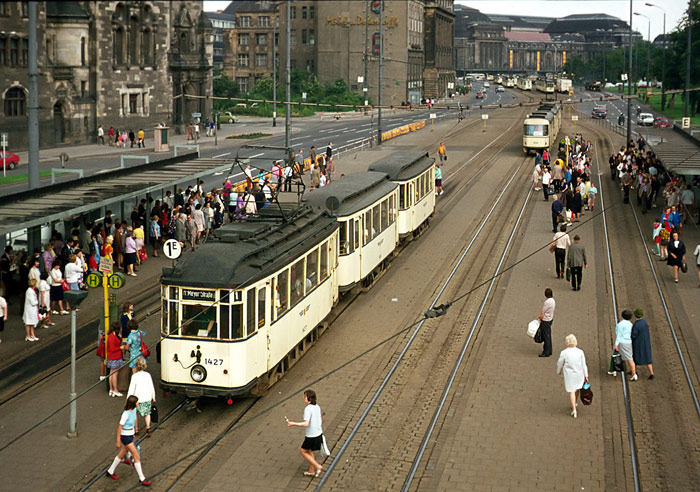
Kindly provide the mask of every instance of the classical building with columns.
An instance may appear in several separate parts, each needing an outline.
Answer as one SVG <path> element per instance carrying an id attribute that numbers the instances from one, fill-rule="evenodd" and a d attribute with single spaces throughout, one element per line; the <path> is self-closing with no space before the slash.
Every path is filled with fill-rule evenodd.
<path id="1" fill-rule="evenodd" d="M 202 10 L 202 1 L 81 1 L 36 2 L 40 141 L 41 146 L 95 142 L 99 125 L 129 130 L 150 129 L 161 121 L 181 128 L 190 121 L 192 112 L 209 113 L 211 109 L 212 73 L 212 25 Z M 0 131 L 8 132 L 11 149 L 23 149 L 27 146 L 28 57 L 29 25 L 28 18 L 29 2 L 0 2 L 0 92 L 3 102 L 0 118 Z M 182 95 L 205 96 L 187 99 Z"/>

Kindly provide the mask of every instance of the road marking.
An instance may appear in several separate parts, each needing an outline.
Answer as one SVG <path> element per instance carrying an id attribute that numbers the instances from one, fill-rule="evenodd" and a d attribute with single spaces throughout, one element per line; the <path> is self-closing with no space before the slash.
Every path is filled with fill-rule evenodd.
<path id="1" fill-rule="evenodd" d="M 231 154 L 231 152 L 226 153 L 215 156 L 212 157 L 214 158 L 218 158 Z"/>
<path id="2" fill-rule="evenodd" d="M 264 155 L 264 153 L 260 153 L 253 155 L 246 158 L 254 158 Z"/>
<path id="3" fill-rule="evenodd" d="M 244 174 L 243 172 L 241 172 L 231 175 L 230 175 L 226 178 L 229 179 L 235 177 L 240 176 Z"/>
<path id="4" fill-rule="evenodd" d="M 223 173 L 223 171 L 219 171 L 221 172 L 217 172 L 212 175 L 217 176 L 224 174 Z"/>

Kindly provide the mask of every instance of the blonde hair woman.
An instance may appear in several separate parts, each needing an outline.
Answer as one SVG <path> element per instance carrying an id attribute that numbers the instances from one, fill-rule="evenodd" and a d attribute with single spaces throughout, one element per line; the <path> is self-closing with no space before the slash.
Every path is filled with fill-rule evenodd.
<path id="1" fill-rule="evenodd" d="M 577 348 L 577 339 L 572 333 L 566 337 L 566 342 L 567 348 L 561 351 L 557 364 L 557 375 L 563 372 L 565 388 L 569 394 L 572 411 L 571 416 L 577 419 L 577 400 L 584 381 L 588 382 L 588 371 L 584 353 L 581 349 Z"/>

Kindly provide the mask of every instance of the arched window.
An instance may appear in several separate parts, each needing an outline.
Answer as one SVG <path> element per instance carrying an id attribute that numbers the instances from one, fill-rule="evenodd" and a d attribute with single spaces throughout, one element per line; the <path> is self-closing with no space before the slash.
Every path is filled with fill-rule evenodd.
<path id="1" fill-rule="evenodd" d="M 180 53 L 188 53 L 189 51 L 189 46 L 188 33 L 184 31 L 179 34 L 179 49 Z"/>
<path id="2" fill-rule="evenodd" d="M 152 30 L 150 28 L 146 28 L 143 33 L 143 46 L 142 50 L 143 58 L 143 65 L 154 65 L 154 38 Z"/>
<path id="3" fill-rule="evenodd" d="M 24 90 L 18 87 L 14 87 L 5 92 L 5 102 L 4 106 L 5 112 L 5 116 L 9 117 L 14 116 L 24 116 L 26 113 L 26 96 Z"/>
<path id="4" fill-rule="evenodd" d="M 113 42 L 113 55 L 114 63 L 118 65 L 122 65 L 126 63 L 126 33 L 123 27 L 119 25 L 113 32 L 114 37 Z"/>
<path id="5" fill-rule="evenodd" d="M 141 44 L 140 33 L 139 19 L 136 15 L 130 17 L 129 28 L 129 63 L 132 65 L 140 65 L 140 42 Z"/>

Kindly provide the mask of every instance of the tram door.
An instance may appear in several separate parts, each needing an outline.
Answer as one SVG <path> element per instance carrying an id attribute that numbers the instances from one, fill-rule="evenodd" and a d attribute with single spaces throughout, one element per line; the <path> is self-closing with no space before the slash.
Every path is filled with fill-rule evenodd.
<path id="1" fill-rule="evenodd" d="M 410 207 L 410 230 L 414 230 L 415 226 L 415 208 L 413 202 L 414 198 L 415 188 L 417 181 L 413 179 L 408 185 L 406 200 L 406 206 Z"/>

